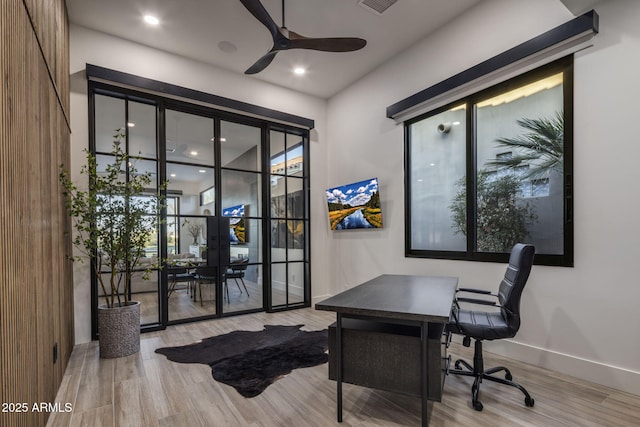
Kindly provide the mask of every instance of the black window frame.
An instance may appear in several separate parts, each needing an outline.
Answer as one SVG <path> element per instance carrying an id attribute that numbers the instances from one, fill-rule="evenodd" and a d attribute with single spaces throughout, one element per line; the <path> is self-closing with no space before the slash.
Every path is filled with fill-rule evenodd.
<path id="1" fill-rule="evenodd" d="M 474 106 L 477 102 L 554 74 L 563 73 L 564 153 L 563 162 L 563 254 L 553 254 L 537 253 L 533 263 L 541 265 L 574 267 L 573 194 L 573 73 L 573 54 L 457 100 L 446 105 L 420 115 L 404 122 L 404 162 L 405 240 L 405 257 L 461 260 L 506 263 L 509 257 L 509 253 L 481 252 L 475 249 L 476 235 L 476 227 L 475 220 L 477 212 L 476 195 L 477 167 L 476 163 L 475 112 Z M 415 249 L 411 247 L 412 241 L 412 222 L 411 197 L 412 193 L 411 164 L 411 125 L 432 116 L 462 104 L 466 104 L 466 152 L 465 167 L 467 191 L 467 226 L 466 251 L 452 251 Z"/>

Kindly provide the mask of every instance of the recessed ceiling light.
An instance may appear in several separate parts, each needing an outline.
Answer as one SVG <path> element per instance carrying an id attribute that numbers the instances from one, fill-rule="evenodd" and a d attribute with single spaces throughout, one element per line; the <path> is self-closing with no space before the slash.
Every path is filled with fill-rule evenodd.
<path id="1" fill-rule="evenodd" d="M 157 26 L 159 23 L 159 19 L 154 16 L 150 15 L 145 15 L 143 18 L 146 23 L 150 25 Z"/>
<path id="2" fill-rule="evenodd" d="M 226 138 L 225 137 L 221 137 L 220 140 L 222 142 L 226 142 Z"/>
<path id="3" fill-rule="evenodd" d="M 191 155 L 196 156 L 198 155 L 198 152 L 194 150 L 190 152 Z"/>
<path id="4" fill-rule="evenodd" d="M 304 67 L 298 66 L 293 69 L 294 74 L 299 75 L 303 75 L 306 73 L 306 69 Z"/>
<path id="5" fill-rule="evenodd" d="M 171 173 L 170 176 L 171 177 L 176 177 L 176 174 L 175 173 Z"/>
<path id="6" fill-rule="evenodd" d="M 131 122 L 128 122 L 127 125 L 129 127 L 135 127 L 135 123 Z"/>
<path id="7" fill-rule="evenodd" d="M 202 169 L 200 169 L 199 172 L 202 173 L 206 173 L 206 170 Z"/>

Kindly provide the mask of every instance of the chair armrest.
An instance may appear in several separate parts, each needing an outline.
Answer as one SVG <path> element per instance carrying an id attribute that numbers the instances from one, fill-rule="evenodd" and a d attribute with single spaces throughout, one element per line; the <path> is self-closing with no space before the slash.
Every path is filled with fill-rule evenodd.
<path id="1" fill-rule="evenodd" d="M 496 296 L 489 291 L 480 289 L 468 288 L 460 288 L 456 291 L 459 292 L 466 292 L 478 294 L 491 295 Z"/>
<path id="2" fill-rule="evenodd" d="M 496 307 L 500 307 L 500 305 L 496 302 L 479 299 L 473 298 L 458 297 L 457 299 L 456 297 L 456 302 L 460 302 L 471 303 L 475 304 L 492 306 Z"/>

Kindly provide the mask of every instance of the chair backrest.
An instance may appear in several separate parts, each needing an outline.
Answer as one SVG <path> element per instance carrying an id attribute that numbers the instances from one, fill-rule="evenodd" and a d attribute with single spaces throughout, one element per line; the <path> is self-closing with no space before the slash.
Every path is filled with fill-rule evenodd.
<path id="1" fill-rule="evenodd" d="M 511 329 L 515 332 L 520 328 L 520 303 L 521 295 L 530 273 L 534 258 L 535 250 L 534 245 L 518 243 L 513 247 L 510 255 L 509 264 L 500 285 L 498 292 L 498 297 L 501 307 L 502 315 Z"/>
<path id="2" fill-rule="evenodd" d="M 187 274 L 188 272 L 187 268 L 185 267 L 178 267 L 168 266 L 167 269 L 168 274 L 172 275 L 183 274 Z"/>
<path id="3" fill-rule="evenodd" d="M 248 265 L 249 259 L 245 258 L 240 261 L 232 262 L 229 267 L 229 268 L 235 272 L 242 271 L 246 270 Z"/>
<path id="4" fill-rule="evenodd" d="M 195 275 L 200 278 L 214 279 L 216 277 L 218 268 L 214 266 L 198 266 L 195 270 Z"/>

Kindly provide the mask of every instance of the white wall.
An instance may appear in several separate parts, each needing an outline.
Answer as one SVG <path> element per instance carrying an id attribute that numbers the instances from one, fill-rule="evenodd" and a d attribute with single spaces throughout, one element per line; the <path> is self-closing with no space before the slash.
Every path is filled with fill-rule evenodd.
<path id="1" fill-rule="evenodd" d="M 575 56 L 575 136 L 574 140 L 575 226 L 575 268 L 535 266 L 522 299 L 523 324 L 517 337 L 509 342 L 487 343 L 489 350 L 640 395 L 640 309 L 640 282 L 632 270 L 640 255 L 636 217 L 640 206 L 636 188 L 640 173 L 637 163 L 640 153 L 637 135 L 640 63 L 640 26 L 640 1 L 602 2 L 594 7 L 600 15 L 600 32 L 593 47 Z M 331 251 L 330 294 L 338 292 L 383 273 L 459 275 L 461 285 L 495 289 L 504 271 L 501 264 L 404 258 L 403 127 L 385 118 L 385 107 L 573 18 L 567 9 L 557 0 L 522 1 L 492 0 L 484 2 L 329 100 L 327 136 L 329 165 L 325 183 L 314 178 L 314 184 L 326 188 L 375 176 L 379 178 L 384 229 L 334 232 L 329 235 Z M 328 233 L 319 226 L 329 227 L 315 221 L 313 238 Z"/>
<path id="2" fill-rule="evenodd" d="M 459 275 L 461 284 L 495 289 L 505 267 L 499 264 L 404 258 L 403 128 L 385 117 L 385 107 L 573 18 L 558 0 L 519 1 L 487 0 L 387 63 L 329 101 L 328 108 L 325 101 L 72 25 L 71 29 L 72 117 L 72 162 L 77 165 L 87 141 L 86 83 L 78 73 L 91 63 L 315 119 L 316 126 L 311 139 L 312 286 L 314 302 L 383 273 Z M 640 253 L 635 244 L 639 235 L 634 221 L 640 204 L 635 191 L 640 175 L 635 159 L 640 158 L 640 144 L 635 143 L 638 118 L 640 52 L 640 1 L 620 0 L 597 5 L 601 33 L 596 37 L 595 46 L 575 56 L 575 268 L 535 266 L 522 300 L 523 324 L 518 336 L 510 342 L 488 343 L 489 350 L 635 393 L 640 395 L 640 310 L 635 309 L 640 297 L 639 281 L 630 270 Z M 384 229 L 329 232 L 324 195 L 325 188 L 378 176 L 384 219 Z M 88 274 L 75 274 L 76 343 L 90 340 L 90 310 Z"/>
<path id="3" fill-rule="evenodd" d="M 70 29 L 70 44 L 71 48 L 70 69 L 72 83 L 71 94 L 72 162 L 75 179 L 79 179 L 78 167 L 84 160 L 82 150 L 88 146 L 87 87 L 84 70 L 87 63 L 173 84 L 313 119 L 316 123 L 310 139 L 311 162 L 310 171 L 312 176 L 324 176 L 327 162 L 326 147 L 326 100 L 306 95 L 248 77 L 124 40 L 78 26 L 72 25 Z M 74 272 L 75 324 L 75 343 L 90 341 L 90 293 L 88 264 L 76 265 Z M 313 265 L 318 266 L 312 269 L 313 293 L 326 294 L 323 266 L 328 264 L 327 237 L 321 234 L 312 238 Z M 326 216 L 323 187 L 313 186 L 311 193 L 311 222 L 321 222 Z"/>

